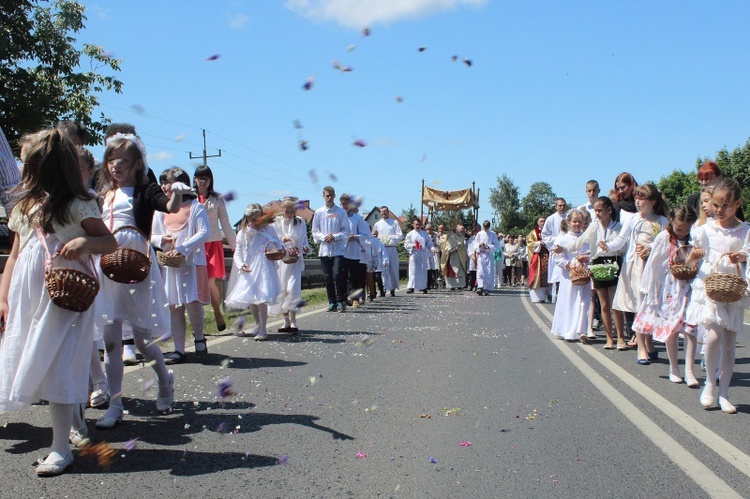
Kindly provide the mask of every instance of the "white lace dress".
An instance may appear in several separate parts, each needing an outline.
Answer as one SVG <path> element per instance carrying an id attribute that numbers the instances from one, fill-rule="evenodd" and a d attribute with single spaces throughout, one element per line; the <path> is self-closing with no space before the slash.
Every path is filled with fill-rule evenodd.
<path id="1" fill-rule="evenodd" d="M 690 281 L 676 279 L 670 272 L 670 261 L 679 246 L 688 246 L 688 241 L 677 241 L 677 245 L 670 243 L 670 234 L 666 231 L 662 231 L 654 240 L 650 256 L 646 263 L 641 279 L 640 291 L 643 295 L 632 328 L 639 333 L 652 335 L 653 339 L 663 343 L 674 334 L 683 333 L 695 335 L 695 324 L 690 324 L 685 321 L 687 308 L 690 301 L 691 290 Z"/>
<path id="2" fill-rule="evenodd" d="M 8 299 L 10 312 L 0 346 L 0 410 L 19 410 L 41 399 L 60 404 L 86 403 L 88 399 L 88 380 L 93 338 L 95 312 L 93 306 L 88 311 L 79 313 L 63 309 L 52 303 L 43 284 L 46 258 L 45 251 L 27 218 L 20 215 L 20 210 L 13 210 L 8 227 L 19 235 L 20 252 L 13 272 Z M 52 254 L 66 242 L 86 234 L 81 225 L 82 220 L 101 217 L 95 200 L 86 201 L 75 199 L 68 208 L 71 216 L 70 222 L 62 227 L 53 222 L 55 233 L 47 236 L 47 246 Z M 73 260 L 58 258 L 53 259 L 53 265 L 77 269 L 92 275 L 93 269 L 90 261 L 84 264 Z"/>
<path id="3" fill-rule="evenodd" d="M 101 306 L 97 318 L 97 328 L 100 329 L 116 320 L 127 322 L 136 327 L 151 331 L 152 337 L 160 337 L 170 332 L 171 326 L 170 314 L 162 276 L 156 260 L 155 252 L 139 231 L 127 228 L 117 231 L 118 227 L 135 226 L 133 207 L 133 187 L 116 189 L 113 203 L 109 197 L 104 202 L 104 209 L 101 216 L 104 222 L 113 232 L 119 247 L 132 248 L 144 253 L 149 249 L 151 263 L 149 276 L 141 282 L 126 284 L 116 282 L 103 275 L 101 268 L 97 266 L 99 271 L 101 288 L 100 292 L 106 299 L 101 300 Z"/>
<path id="4" fill-rule="evenodd" d="M 687 309 L 686 319 L 688 323 L 698 324 L 708 329 L 712 326 L 717 325 L 735 332 L 743 332 L 744 311 L 750 304 L 750 299 L 747 292 L 739 301 L 732 303 L 725 303 L 715 302 L 706 296 L 705 278 L 712 273 L 717 260 L 721 259 L 716 266 L 718 272 L 732 273 L 737 274 L 737 267 L 729 262 L 728 258 L 721 258 L 727 252 L 742 251 L 750 254 L 750 224 L 743 222 L 732 228 L 726 229 L 719 226 L 716 221 L 712 220 L 695 230 L 693 244 L 706 251 L 706 255 L 692 284 L 692 294 L 690 303 Z M 740 274 L 747 279 L 746 270 L 747 264 L 739 264 Z"/>

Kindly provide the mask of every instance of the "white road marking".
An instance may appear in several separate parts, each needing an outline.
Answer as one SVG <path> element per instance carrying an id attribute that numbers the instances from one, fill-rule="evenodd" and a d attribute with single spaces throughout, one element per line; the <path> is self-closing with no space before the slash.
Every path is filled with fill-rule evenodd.
<path id="1" fill-rule="evenodd" d="M 660 449 L 673 463 L 684 471 L 686 475 L 712 497 L 742 497 L 723 480 L 694 456 L 639 409 L 575 353 L 562 342 L 557 341 L 548 336 L 550 340 L 628 420 L 638 420 L 636 427 Z M 593 348 L 582 348 L 622 381 L 632 387 L 651 403 L 696 437 L 744 474 L 750 477 L 750 457 L 702 425 L 614 363 Z M 543 307 L 532 308 L 529 298 L 524 296 L 522 300 L 524 307 L 543 332 L 548 333 L 549 327 L 541 319 L 537 312 L 543 314 L 551 320 L 551 314 Z"/>

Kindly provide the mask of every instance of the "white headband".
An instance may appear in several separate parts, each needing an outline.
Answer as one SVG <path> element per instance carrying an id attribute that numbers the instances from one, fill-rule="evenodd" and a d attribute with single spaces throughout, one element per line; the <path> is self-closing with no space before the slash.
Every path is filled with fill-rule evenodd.
<path id="1" fill-rule="evenodd" d="M 122 139 L 127 140 L 135 144 L 139 151 L 142 157 L 142 161 L 144 168 L 144 173 L 148 172 L 147 152 L 145 147 L 141 140 L 137 135 L 118 132 L 115 134 L 106 138 L 105 146 L 108 146 L 112 141 Z"/>

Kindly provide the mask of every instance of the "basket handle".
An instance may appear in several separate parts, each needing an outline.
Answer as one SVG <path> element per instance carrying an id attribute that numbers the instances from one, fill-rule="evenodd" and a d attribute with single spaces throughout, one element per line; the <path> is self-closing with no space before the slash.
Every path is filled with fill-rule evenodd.
<path id="1" fill-rule="evenodd" d="M 49 272 L 53 266 L 53 258 L 60 256 L 60 252 L 56 251 L 54 254 L 50 254 L 46 239 L 42 230 L 39 224 L 35 224 L 34 230 L 44 249 L 46 255 L 45 268 L 45 272 Z M 89 253 L 87 260 L 78 260 L 82 265 L 86 265 L 86 261 L 90 264 L 87 270 L 90 270 L 90 276 L 96 276 L 92 257 Z"/>
<path id="2" fill-rule="evenodd" d="M 145 235 L 138 227 L 130 225 L 125 225 L 119 227 L 112 232 L 113 235 L 118 232 L 122 230 L 127 229 L 132 230 L 136 232 L 144 238 L 146 245 L 146 251 L 145 253 L 150 263 L 151 261 L 151 245 L 150 238 Z"/>
<path id="3" fill-rule="evenodd" d="M 713 272 L 716 273 L 718 268 L 718 265 L 719 261 L 725 257 L 728 257 L 729 253 L 724 253 L 718 258 L 714 264 L 713 268 Z M 739 263 L 735 263 L 734 265 L 737 271 L 738 276 L 742 277 L 742 273 L 740 268 Z M 745 280 L 744 277 L 743 280 Z"/>
<path id="4" fill-rule="evenodd" d="M 264 247 L 264 251 L 267 251 L 269 244 L 279 245 L 276 242 L 276 241 L 270 239 L 265 243 Z M 282 242 L 280 250 L 281 249 L 285 251 L 285 253 L 287 252 L 285 247 Z"/>

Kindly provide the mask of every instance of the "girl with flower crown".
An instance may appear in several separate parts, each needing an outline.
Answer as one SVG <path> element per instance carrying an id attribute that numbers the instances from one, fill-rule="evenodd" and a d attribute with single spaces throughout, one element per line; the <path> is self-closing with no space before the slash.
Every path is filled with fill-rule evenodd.
<path id="1" fill-rule="evenodd" d="M 191 191 L 187 185 L 180 183 L 172 184 L 170 196 L 165 195 L 158 184 L 147 179 L 146 150 L 137 135 L 118 133 L 108 138 L 99 180 L 99 195 L 103 205 L 102 219 L 114 234 L 119 246 L 149 253 L 151 264 L 149 274 L 143 281 L 126 284 L 115 282 L 101 272 L 101 292 L 104 296 L 98 326 L 103 328 L 105 347 L 105 368 L 111 395 L 110 406 L 96 424 L 97 428 L 111 428 L 123 420 L 122 388 L 123 372 L 122 349 L 122 332 L 124 320 L 130 323 L 137 348 L 154 370 L 158 378 L 157 411 L 162 412 L 169 410 L 174 400 L 173 375 L 167 369 L 162 352 L 152 338 L 167 338 L 170 334 L 170 316 L 163 282 L 154 251 L 147 242 L 151 235 L 153 215 L 155 211 L 177 213 L 182 203 L 182 193 Z"/>

